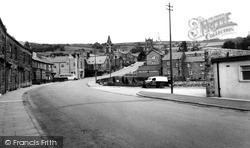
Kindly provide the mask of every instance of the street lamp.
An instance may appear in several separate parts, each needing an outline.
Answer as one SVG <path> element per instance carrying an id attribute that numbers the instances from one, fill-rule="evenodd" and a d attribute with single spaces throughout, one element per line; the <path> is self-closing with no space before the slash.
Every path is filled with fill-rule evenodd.
<path id="1" fill-rule="evenodd" d="M 95 67 L 94 65 L 95 73 L 95 83 L 97 83 L 97 75 L 96 62 L 96 49 L 94 50 L 95 52 Z"/>
<path id="2" fill-rule="evenodd" d="M 110 79 L 111 77 L 111 46 L 112 45 L 108 44 L 109 50 L 110 48 L 109 58 L 109 62 L 110 74 Z"/>
<path id="3" fill-rule="evenodd" d="M 169 10 L 169 28 L 170 42 L 170 69 L 171 75 L 170 73 L 171 85 L 171 94 L 173 94 L 173 74 L 172 59 L 172 52 L 171 37 L 171 11 L 173 11 L 173 6 L 170 5 L 170 2 L 169 5 L 165 5 L 169 8 L 166 9 Z"/>

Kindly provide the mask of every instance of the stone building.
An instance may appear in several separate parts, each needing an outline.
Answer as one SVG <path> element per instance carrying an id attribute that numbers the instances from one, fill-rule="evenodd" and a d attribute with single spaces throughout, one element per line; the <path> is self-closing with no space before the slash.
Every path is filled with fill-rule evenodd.
<path id="1" fill-rule="evenodd" d="M 0 94 L 6 93 L 8 91 L 14 90 L 21 87 L 26 87 L 32 85 L 31 79 L 32 75 L 32 70 L 31 66 L 32 62 L 32 53 L 18 42 L 16 39 L 7 33 L 7 30 L 4 25 L 0 18 Z"/>
<path id="2" fill-rule="evenodd" d="M 52 68 L 55 75 L 54 77 L 60 77 L 60 75 L 64 75 L 73 74 L 75 75 L 77 79 L 81 79 L 84 78 L 85 71 L 85 61 L 84 57 L 80 56 L 78 55 L 80 54 L 72 53 L 74 54 L 70 54 L 62 56 L 49 57 L 45 58 L 50 62 L 53 63 L 53 68 Z"/>
<path id="3" fill-rule="evenodd" d="M 142 77 L 157 76 L 162 75 L 162 58 L 163 54 L 159 52 L 155 49 L 151 49 L 151 51 L 147 54 L 146 58 L 146 62 L 145 65 L 139 67 L 138 70 L 138 77 Z"/>
<path id="4" fill-rule="evenodd" d="M 211 59 L 211 61 L 214 73 L 214 88 L 215 92 L 214 95 L 219 97 L 223 97 L 239 99 L 245 99 L 250 100 L 250 95 L 249 91 L 250 83 L 250 55 L 244 55 L 242 56 L 232 56 L 221 58 L 215 58 Z"/>
<path id="5" fill-rule="evenodd" d="M 184 60 L 183 66 L 184 76 L 186 80 L 205 80 L 205 70 L 204 55 L 204 51 L 197 51 L 193 52 L 185 52 L 185 56 L 186 56 Z"/>
<path id="6" fill-rule="evenodd" d="M 172 55 L 172 59 L 173 75 L 173 80 L 178 80 L 183 78 L 184 77 L 183 64 L 184 63 L 185 53 L 181 52 L 173 52 Z M 168 76 L 169 77 L 171 73 L 170 66 L 170 54 L 168 54 L 164 56 L 162 60 L 163 62 L 163 74 L 164 76 Z"/>
<path id="7" fill-rule="evenodd" d="M 215 71 L 216 72 L 214 69 L 214 66 L 216 66 L 216 64 L 212 64 L 211 59 L 218 58 L 232 57 L 237 56 L 250 55 L 250 51 L 244 50 L 231 49 L 213 48 L 206 48 L 205 50 L 204 48 L 205 54 L 205 72 L 207 85 L 206 86 L 206 93 L 208 97 L 215 97 L 219 95 L 216 92 Z"/>
<path id="8" fill-rule="evenodd" d="M 32 82 L 33 84 L 51 82 L 53 78 L 54 75 L 52 67 L 53 65 L 53 63 L 49 62 L 45 57 L 39 56 L 38 57 L 37 53 L 33 52 L 32 57 L 32 72 L 33 70 Z"/>

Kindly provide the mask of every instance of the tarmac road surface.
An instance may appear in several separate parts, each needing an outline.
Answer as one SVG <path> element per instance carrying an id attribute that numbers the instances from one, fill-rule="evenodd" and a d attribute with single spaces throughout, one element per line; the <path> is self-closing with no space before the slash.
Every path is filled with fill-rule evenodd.
<path id="1" fill-rule="evenodd" d="M 83 80 L 71 81 L 58 83 L 40 88 L 29 92 L 29 99 L 31 112 L 32 112 L 45 132 L 50 135 L 57 136 L 64 136 L 64 146 L 67 147 L 157 147 L 182 148 L 195 147 L 224 148 L 229 147 L 246 148 L 250 148 L 250 113 L 216 108 L 210 108 L 147 98 L 119 94 L 115 94 L 94 89 L 87 86 L 87 82 L 94 79 L 85 79 Z"/>

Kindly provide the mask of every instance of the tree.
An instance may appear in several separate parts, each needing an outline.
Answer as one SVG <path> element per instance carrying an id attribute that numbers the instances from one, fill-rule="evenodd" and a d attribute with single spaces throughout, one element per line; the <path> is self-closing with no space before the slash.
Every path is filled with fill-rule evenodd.
<path id="1" fill-rule="evenodd" d="M 222 47 L 222 48 L 235 49 L 235 42 L 234 42 L 230 40 L 225 42 L 224 43 Z"/>
<path id="2" fill-rule="evenodd" d="M 186 41 L 183 41 L 179 47 L 178 53 L 179 52 L 186 52 L 187 50 L 187 45 Z"/>
<path id="3" fill-rule="evenodd" d="M 91 46 L 92 48 L 97 49 L 101 52 L 104 52 L 103 47 L 103 45 L 97 42 L 92 45 Z"/>
<path id="4" fill-rule="evenodd" d="M 143 52 L 142 50 L 138 56 L 137 60 L 140 61 L 145 61 L 146 59 L 146 55 L 144 51 Z"/>
<path id="5" fill-rule="evenodd" d="M 136 43 L 135 47 L 131 49 L 131 53 L 135 53 L 142 52 L 144 48 L 142 47 L 141 43 L 137 42 L 139 43 Z"/>
<path id="6" fill-rule="evenodd" d="M 31 49 L 31 48 L 30 44 L 27 40 L 24 45 L 24 47 L 28 48 L 26 49 Z"/>
<path id="7" fill-rule="evenodd" d="M 250 50 L 250 36 L 247 36 L 247 37 L 243 39 L 242 44 L 242 49 L 245 50 Z"/>

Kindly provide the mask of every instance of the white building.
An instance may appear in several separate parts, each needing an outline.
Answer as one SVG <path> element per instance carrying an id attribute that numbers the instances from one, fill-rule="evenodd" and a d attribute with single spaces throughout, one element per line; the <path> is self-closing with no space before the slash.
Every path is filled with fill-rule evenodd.
<path id="1" fill-rule="evenodd" d="M 232 57 L 216 58 L 211 60 L 213 66 L 214 76 L 215 95 L 219 97 L 233 98 L 240 99 L 250 100 L 250 95 L 249 91 L 250 85 L 250 55 L 247 55 L 243 56 L 236 56 Z"/>

